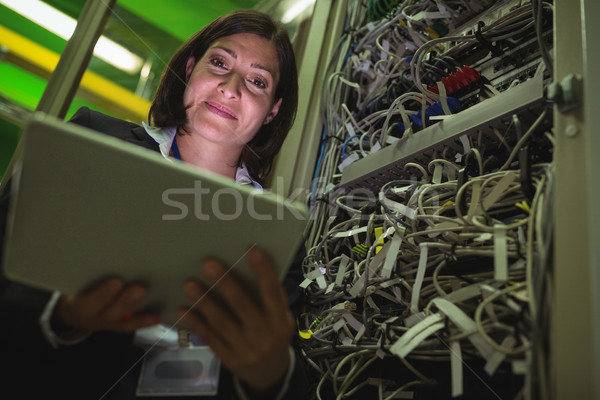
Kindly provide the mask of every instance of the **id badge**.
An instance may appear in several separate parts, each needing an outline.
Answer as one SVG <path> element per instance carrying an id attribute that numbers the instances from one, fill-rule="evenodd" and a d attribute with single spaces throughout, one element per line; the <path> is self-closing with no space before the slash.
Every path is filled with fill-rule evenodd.
<path id="1" fill-rule="evenodd" d="M 145 357 L 143 362 L 136 392 L 137 396 L 153 396 L 157 397 L 168 396 L 213 396 L 217 394 L 220 368 L 220 361 L 206 345 L 197 347 L 186 347 L 158 348 L 150 351 Z"/>

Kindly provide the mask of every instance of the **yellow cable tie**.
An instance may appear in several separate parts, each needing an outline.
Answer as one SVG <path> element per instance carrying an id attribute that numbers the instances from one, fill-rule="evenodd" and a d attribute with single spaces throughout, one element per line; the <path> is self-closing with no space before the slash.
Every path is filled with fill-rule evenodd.
<path id="1" fill-rule="evenodd" d="M 520 202 L 515 204 L 515 206 L 519 208 L 528 213 L 532 212 L 531 211 L 530 207 L 527 202 L 527 201 L 524 200 Z"/>
<path id="2" fill-rule="evenodd" d="M 313 334 L 312 330 L 308 329 L 310 330 L 299 330 L 299 336 L 303 339 L 310 339 Z"/>

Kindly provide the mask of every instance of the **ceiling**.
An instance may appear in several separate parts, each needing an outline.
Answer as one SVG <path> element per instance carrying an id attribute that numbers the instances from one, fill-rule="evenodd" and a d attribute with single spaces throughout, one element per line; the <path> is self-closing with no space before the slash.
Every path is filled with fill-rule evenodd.
<path id="1" fill-rule="evenodd" d="M 118 0 L 117 4 L 130 11 L 176 37 L 182 40 L 185 40 L 202 27 L 217 17 L 235 9 L 253 8 L 258 2 L 258 0 L 228 0 L 208 1 L 170 0 L 166 2 L 163 0 Z"/>
<path id="2" fill-rule="evenodd" d="M 215 18 L 232 10 L 255 7 L 259 0 L 220 0 L 216 1 L 202 0 L 118 0 L 105 27 L 104 35 L 142 57 L 151 67 L 149 80 L 141 80 L 139 74 L 131 75 L 116 68 L 95 57 L 90 60 L 89 70 L 140 96 L 149 99 L 152 95 L 157 85 L 158 78 L 172 55 L 183 41 Z M 35 108 L 45 87 L 46 80 L 30 74 L 9 63 L 0 62 L 0 92 L 27 108 Z M 0 4 L 0 25 L 1 25 L 57 54 L 61 53 L 66 45 L 66 41 Z M 87 0 L 43 0 L 48 4 L 74 18 L 78 18 Z M 82 105 L 77 101 L 75 106 Z"/>
<path id="3" fill-rule="evenodd" d="M 105 27 L 103 35 L 125 47 L 142 58 L 150 69 L 148 77 L 144 78 L 139 73 L 131 74 L 123 71 L 95 57 L 90 60 L 88 70 L 98 75 L 146 100 L 152 99 L 162 72 L 181 43 L 217 17 L 233 10 L 253 8 L 267 13 L 276 20 L 280 20 L 284 12 L 299 0 L 117 0 Z M 46 79 L 24 70 L 8 62 L 3 62 L 0 53 L 0 93 L 18 104 L 34 110 L 46 86 Z M 58 55 L 63 51 L 66 41 L 0 4 L 0 25 Z M 50 5 L 75 19 L 79 17 L 87 0 L 42 0 Z M 284 25 L 293 39 L 299 23 L 312 12 L 312 8 L 302 16 Z M 104 111 L 95 104 L 87 104 L 85 100 L 75 97 L 66 118 L 80 106 L 85 105 Z"/>

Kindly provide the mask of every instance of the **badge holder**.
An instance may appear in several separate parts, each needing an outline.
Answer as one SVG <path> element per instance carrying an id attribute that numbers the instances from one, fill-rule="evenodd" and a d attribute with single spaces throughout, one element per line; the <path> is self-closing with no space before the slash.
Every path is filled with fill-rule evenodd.
<path id="1" fill-rule="evenodd" d="M 147 353 L 143 362 L 136 392 L 137 396 L 152 396 L 156 397 L 171 396 L 213 396 L 217 394 L 220 368 L 220 361 L 214 354 L 208 346 L 198 346 L 190 345 L 188 339 L 188 331 L 179 331 L 179 347 L 161 348 L 155 348 Z"/>

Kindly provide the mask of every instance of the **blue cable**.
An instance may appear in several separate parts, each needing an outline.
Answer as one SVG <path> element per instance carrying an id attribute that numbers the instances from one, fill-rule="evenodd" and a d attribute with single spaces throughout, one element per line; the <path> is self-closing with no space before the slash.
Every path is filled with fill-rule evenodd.
<path id="1" fill-rule="evenodd" d="M 352 136 L 345 140 L 345 141 L 342 148 L 342 159 L 346 159 L 346 151 L 347 143 L 351 140 L 355 138 L 359 138 L 363 135 L 359 134 L 355 134 L 357 135 Z M 365 140 L 369 140 L 366 136 L 364 139 Z"/>
<path id="2" fill-rule="evenodd" d="M 313 181 L 311 191 L 311 206 L 312 208 L 316 188 L 317 178 L 321 165 L 325 150 L 326 128 L 324 127 L 323 129 L 321 149 L 320 150 L 320 154 L 315 168 L 315 172 L 313 177 Z"/>

